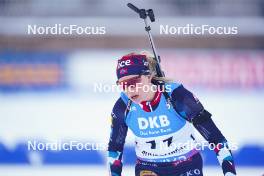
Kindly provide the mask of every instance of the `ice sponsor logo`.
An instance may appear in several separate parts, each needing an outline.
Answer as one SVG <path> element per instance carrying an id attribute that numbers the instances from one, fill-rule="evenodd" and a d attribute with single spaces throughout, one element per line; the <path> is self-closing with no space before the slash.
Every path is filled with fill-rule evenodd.
<path id="1" fill-rule="evenodd" d="M 143 60 L 144 61 L 138 60 L 133 60 L 133 61 L 130 59 L 126 59 L 128 60 L 122 60 L 118 61 L 118 68 L 117 66 L 118 70 L 120 68 L 126 67 L 124 66 L 129 66 L 134 64 L 138 64 L 140 65 L 144 64 L 142 65 L 147 66 L 150 64 L 148 62 Z"/>
<path id="2" fill-rule="evenodd" d="M 118 69 L 121 68 L 125 67 L 126 66 L 130 66 L 131 64 L 131 60 L 121 60 L 123 61 L 119 61 L 118 64 Z"/>
<path id="3" fill-rule="evenodd" d="M 159 128 L 166 127 L 170 125 L 170 121 L 169 121 L 167 116 L 165 115 L 161 115 L 159 116 L 150 117 L 146 118 L 142 117 L 138 118 L 138 125 L 140 130 L 144 130 L 148 128 L 152 128 L 151 129 L 155 128 Z"/>

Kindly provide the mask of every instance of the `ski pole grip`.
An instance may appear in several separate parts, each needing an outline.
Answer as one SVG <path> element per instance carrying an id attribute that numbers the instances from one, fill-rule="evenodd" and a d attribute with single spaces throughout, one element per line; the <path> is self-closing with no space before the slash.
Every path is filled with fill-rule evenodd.
<path id="1" fill-rule="evenodd" d="M 127 6 L 131 9 L 135 11 L 136 13 L 140 13 L 140 11 L 137 7 L 130 3 L 128 3 Z"/>

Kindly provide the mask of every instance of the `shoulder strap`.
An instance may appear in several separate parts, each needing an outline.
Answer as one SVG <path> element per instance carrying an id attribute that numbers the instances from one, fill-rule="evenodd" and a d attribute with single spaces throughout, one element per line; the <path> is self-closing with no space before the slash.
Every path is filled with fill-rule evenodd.
<path id="1" fill-rule="evenodd" d="M 125 94 L 125 93 L 122 92 L 120 96 L 121 96 L 121 98 L 124 102 L 126 104 L 125 117 L 125 119 L 128 114 L 129 113 L 132 102 L 133 101 L 129 99 Z"/>
<path id="2" fill-rule="evenodd" d="M 127 105 L 125 113 L 125 119 L 128 113 L 129 113 L 132 102 L 133 101 L 129 99 Z"/>

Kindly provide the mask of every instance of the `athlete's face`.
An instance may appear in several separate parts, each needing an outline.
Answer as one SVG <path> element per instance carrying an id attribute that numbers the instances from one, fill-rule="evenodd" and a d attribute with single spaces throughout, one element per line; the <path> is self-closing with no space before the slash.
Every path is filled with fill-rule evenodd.
<path id="1" fill-rule="evenodd" d="M 133 102 L 138 103 L 142 102 L 143 101 L 149 100 L 149 98 L 153 93 L 153 85 L 151 82 L 152 77 L 149 75 L 128 75 L 130 76 L 125 76 L 121 78 L 118 80 L 118 84 L 122 86 L 123 89 L 126 94 Z"/>

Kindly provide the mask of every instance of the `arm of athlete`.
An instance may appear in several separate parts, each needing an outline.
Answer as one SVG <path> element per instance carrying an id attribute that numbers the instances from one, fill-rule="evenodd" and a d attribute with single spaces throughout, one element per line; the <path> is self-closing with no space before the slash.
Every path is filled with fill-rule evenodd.
<path id="1" fill-rule="evenodd" d="M 212 120 L 211 115 L 207 110 L 205 110 L 203 106 L 195 96 L 181 85 L 173 90 L 171 97 L 172 97 L 172 102 L 176 104 L 177 111 L 186 119 L 191 122 L 198 131 L 210 144 L 214 144 L 216 146 L 215 152 L 218 160 L 222 168 L 223 172 L 225 176 L 229 176 L 236 175 L 236 173 L 233 156 L 229 148 L 228 147 L 226 138 L 223 135 Z"/>
<path id="2" fill-rule="evenodd" d="M 122 100 L 120 97 L 115 104 L 111 114 L 111 132 L 109 141 L 108 146 L 108 150 L 107 163 L 109 171 L 109 175 L 112 176 L 121 176 L 122 168 L 123 164 L 122 163 L 122 155 L 128 128 L 124 120 L 126 105 Z"/>

